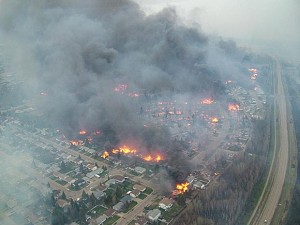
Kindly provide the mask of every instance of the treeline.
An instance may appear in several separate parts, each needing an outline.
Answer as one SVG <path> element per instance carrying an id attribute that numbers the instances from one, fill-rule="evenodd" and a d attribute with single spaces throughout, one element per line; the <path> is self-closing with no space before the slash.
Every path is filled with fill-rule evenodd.
<path id="1" fill-rule="evenodd" d="M 269 149 L 270 135 L 270 130 L 267 121 L 259 121 L 254 123 L 252 138 L 253 142 L 250 142 L 244 154 L 237 158 L 222 174 L 217 181 L 213 182 L 205 191 L 201 191 L 198 195 L 174 223 L 183 225 L 194 224 L 209 224 L 228 225 L 239 224 L 240 214 L 245 212 L 246 203 L 251 200 L 250 199 L 253 189 L 262 176 L 263 174 L 266 163 L 266 156 Z"/>
<path id="2" fill-rule="evenodd" d="M 286 223 L 288 225 L 299 225 L 300 223 L 300 213 L 299 215 L 300 207 L 300 175 L 299 177 L 300 169 L 300 162 L 299 164 L 300 158 L 299 152 L 300 128 L 300 102 L 297 96 L 299 96 L 299 87 L 296 82 L 295 82 L 293 77 L 287 76 L 288 86 L 289 95 L 291 96 L 290 98 L 294 123 L 295 130 L 297 142 L 298 142 L 298 158 L 297 179 L 293 194 L 293 196 Z"/>

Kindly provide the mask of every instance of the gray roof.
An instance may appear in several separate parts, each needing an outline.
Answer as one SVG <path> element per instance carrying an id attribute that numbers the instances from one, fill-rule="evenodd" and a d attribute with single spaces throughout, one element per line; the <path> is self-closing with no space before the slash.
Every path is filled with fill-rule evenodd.
<path id="1" fill-rule="evenodd" d="M 154 209 L 150 211 L 147 213 L 147 215 L 150 219 L 151 216 L 151 218 L 155 218 L 161 215 L 161 211 L 158 209 Z"/>
<path id="2" fill-rule="evenodd" d="M 103 215 L 99 216 L 96 220 L 97 224 L 99 224 L 99 225 L 104 223 L 106 221 L 107 217 L 106 215 Z"/>
<path id="3" fill-rule="evenodd" d="M 113 209 L 117 211 L 119 211 L 123 208 L 125 204 L 122 202 L 118 202 L 117 204 L 113 206 Z"/>
<path id="4" fill-rule="evenodd" d="M 124 203 L 129 202 L 133 201 L 132 200 L 131 196 L 129 195 L 125 195 L 120 201 Z"/>
<path id="5" fill-rule="evenodd" d="M 105 192 L 101 191 L 95 191 L 97 192 L 93 192 L 95 197 L 99 200 L 99 199 L 105 195 Z"/>

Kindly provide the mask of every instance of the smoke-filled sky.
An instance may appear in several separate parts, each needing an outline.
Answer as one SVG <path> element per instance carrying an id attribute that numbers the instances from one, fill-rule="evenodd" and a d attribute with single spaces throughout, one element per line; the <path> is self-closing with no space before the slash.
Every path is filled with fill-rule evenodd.
<path id="1" fill-rule="evenodd" d="M 293 57 L 297 56 L 297 61 L 300 62 L 300 54 L 296 54 L 300 51 L 300 1 L 296 0 L 213 0 L 200 0 L 202 1 L 188 0 L 184 1 L 178 0 L 134 0 L 140 4 L 147 13 L 152 13 L 157 11 L 166 6 L 174 6 L 178 11 L 181 16 L 185 18 L 187 23 L 198 23 L 205 32 L 212 33 L 227 37 L 246 40 L 251 44 L 256 44 L 258 40 L 267 43 L 276 44 L 280 45 L 280 51 L 291 51 L 285 55 L 293 54 Z"/>
<path id="2" fill-rule="evenodd" d="M 242 73 L 229 58 L 232 56 L 242 60 L 244 53 L 238 51 L 233 43 L 223 43 L 222 47 L 203 32 L 184 25 L 173 8 L 163 9 L 155 14 L 147 16 L 137 4 L 131 1 L 123 0 L 52 1 L 40 0 L 7 0 L 1 2 L 0 13 L 0 43 L 6 71 L 15 75 L 25 84 L 25 93 L 30 96 L 42 92 L 48 94 L 37 105 L 52 123 L 74 133 L 83 128 L 97 128 L 108 127 L 119 135 L 123 133 L 134 135 L 139 134 L 142 124 L 138 124 L 136 117 L 136 109 L 131 101 L 113 93 L 114 86 L 120 83 L 128 84 L 132 89 L 141 90 L 152 93 L 169 91 L 186 94 L 203 93 L 217 94 L 222 89 L 221 80 L 234 73 L 237 77 Z M 225 55 L 229 51 L 231 56 Z"/>

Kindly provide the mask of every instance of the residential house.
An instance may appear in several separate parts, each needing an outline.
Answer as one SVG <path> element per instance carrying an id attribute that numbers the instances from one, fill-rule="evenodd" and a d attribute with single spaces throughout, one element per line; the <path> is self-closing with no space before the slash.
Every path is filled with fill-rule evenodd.
<path id="1" fill-rule="evenodd" d="M 149 222 L 144 218 L 142 217 L 140 218 L 135 221 L 135 225 L 145 225 Z"/>
<path id="2" fill-rule="evenodd" d="M 123 183 L 125 180 L 124 176 L 120 175 L 116 175 L 111 178 L 115 179 L 116 183 Z"/>
<path id="3" fill-rule="evenodd" d="M 105 185 L 108 187 L 115 184 L 116 183 L 115 179 L 109 179 L 109 180 L 105 182 Z"/>
<path id="4" fill-rule="evenodd" d="M 63 209 L 65 213 L 67 212 L 70 206 L 70 203 L 67 201 L 63 199 L 58 199 L 56 202 L 57 206 L 58 206 Z"/>
<path id="5" fill-rule="evenodd" d="M 124 203 L 125 205 L 125 203 L 129 203 L 132 202 L 132 199 L 130 195 L 125 195 L 120 201 Z"/>
<path id="6" fill-rule="evenodd" d="M 191 175 L 187 177 L 187 182 L 190 184 L 192 184 L 195 179 L 196 178 L 192 175 Z"/>
<path id="7" fill-rule="evenodd" d="M 134 189 L 134 190 L 130 192 L 130 196 L 134 198 L 138 197 L 140 195 L 140 191 L 136 189 Z"/>
<path id="8" fill-rule="evenodd" d="M 205 185 L 200 181 L 199 181 L 193 184 L 194 189 L 195 188 L 205 189 Z"/>
<path id="9" fill-rule="evenodd" d="M 96 198 L 96 199 L 100 200 L 101 198 L 105 196 L 105 192 L 101 191 L 97 191 L 93 192 L 93 193 Z"/>
<path id="10" fill-rule="evenodd" d="M 134 168 L 135 172 L 136 172 L 140 174 L 141 174 L 145 173 L 146 169 L 142 167 L 138 167 L 140 166 L 136 167 L 135 166 L 135 170 Z"/>
<path id="11" fill-rule="evenodd" d="M 114 216 L 117 211 L 112 208 L 107 209 L 104 213 L 104 215 L 105 215 L 109 218 L 113 216 Z"/>
<path id="12" fill-rule="evenodd" d="M 119 212 L 122 211 L 123 208 L 125 204 L 123 202 L 119 202 L 113 206 L 113 209 Z"/>
<path id="13" fill-rule="evenodd" d="M 150 221 L 157 221 L 158 219 L 161 215 L 161 211 L 158 209 L 152 209 L 154 210 L 150 210 L 147 214 L 147 219 L 148 217 Z"/>
<path id="14" fill-rule="evenodd" d="M 94 171 L 98 168 L 95 164 L 88 164 L 87 167 L 89 170 Z"/>
<path id="15" fill-rule="evenodd" d="M 101 225 L 105 223 L 104 222 L 107 220 L 107 216 L 106 215 L 102 215 L 100 216 L 96 219 L 96 223 L 97 225 Z"/>
<path id="16" fill-rule="evenodd" d="M 135 184 L 133 187 L 133 189 L 139 190 L 140 192 L 144 192 L 146 189 L 146 187 L 138 184 Z"/>
<path id="17" fill-rule="evenodd" d="M 173 206 L 173 202 L 174 202 L 172 199 L 168 198 L 163 198 L 159 203 L 159 207 L 165 210 L 167 210 Z"/>

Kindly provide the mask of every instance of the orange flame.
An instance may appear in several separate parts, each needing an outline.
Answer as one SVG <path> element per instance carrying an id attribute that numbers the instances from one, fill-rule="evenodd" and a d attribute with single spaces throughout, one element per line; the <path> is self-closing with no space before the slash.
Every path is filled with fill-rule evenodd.
<path id="1" fill-rule="evenodd" d="M 239 105 L 237 104 L 229 104 L 228 106 L 228 110 L 231 111 L 238 111 L 239 109 Z"/>
<path id="2" fill-rule="evenodd" d="M 87 132 L 86 130 L 80 130 L 79 133 L 80 135 L 84 135 L 88 133 Z"/>
<path id="3" fill-rule="evenodd" d="M 157 154 L 156 156 L 148 155 L 142 158 L 145 159 L 143 160 L 150 162 L 150 161 L 154 161 L 159 162 L 163 160 L 163 157 L 161 155 Z"/>
<path id="4" fill-rule="evenodd" d="M 216 117 L 212 118 L 212 120 L 213 123 L 218 123 L 219 121 L 220 120 Z"/>
<path id="5" fill-rule="evenodd" d="M 215 101 L 211 98 L 206 98 L 202 100 L 201 103 L 202 104 L 204 104 L 209 105 L 213 103 Z"/>
<path id="6" fill-rule="evenodd" d="M 105 159 L 109 157 L 109 153 L 106 151 L 102 153 L 101 157 Z"/>
<path id="7" fill-rule="evenodd" d="M 148 161 L 152 161 L 152 157 L 153 156 L 149 155 L 147 156 L 146 156 L 143 158 L 144 160 L 150 162 Z"/>
<path id="8" fill-rule="evenodd" d="M 160 160 L 161 162 L 162 158 L 160 155 L 157 155 L 156 159 L 155 157 L 155 161 L 159 162 Z"/>
<path id="9" fill-rule="evenodd" d="M 176 189 L 178 194 L 182 194 L 188 191 L 189 185 L 189 183 L 187 182 L 179 184 L 176 185 Z"/>
<path id="10" fill-rule="evenodd" d="M 83 144 L 83 142 L 79 140 L 71 140 L 70 143 L 71 144 L 75 146 L 78 146 Z"/>
<path id="11" fill-rule="evenodd" d="M 118 148 L 120 149 L 114 149 L 113 148 L 112 153 L 116 154 L 119 153 L 130 154 L 134 154 L 138 151 L 136 149 L 132 149 L 124 145 L 125 146 Z"/>
<path id="12" fill-rule="evenodd" d="M 116 149 L 113 149 L 112 152 L 114 154 L 118 154 L 120 153 L 129 155 L 133 155 L 142 159 L 148 162 L 152 161 L 153 162 L 159 162 L 163 160 L 163 156 L 159 154 L 152 154 L 146 155 L 146 156 L 142 154 L 138 154 L 138 152 L 137 150 L 124 145 L 123 147 L 120 147 Z"/>

